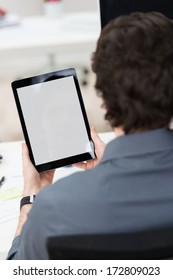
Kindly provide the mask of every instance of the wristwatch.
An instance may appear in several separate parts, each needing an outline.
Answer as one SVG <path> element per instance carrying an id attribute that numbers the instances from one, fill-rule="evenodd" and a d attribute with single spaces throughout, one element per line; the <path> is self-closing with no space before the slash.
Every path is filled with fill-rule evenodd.
<path id="1" fill-rule="evenodd" d="M 20 202 L 20 211 L 22 207 L 23 206 L 27 204 L 32 204 L 34 202 L 36 195 L 31 195 L 29 196 L 23 197 Z"/>

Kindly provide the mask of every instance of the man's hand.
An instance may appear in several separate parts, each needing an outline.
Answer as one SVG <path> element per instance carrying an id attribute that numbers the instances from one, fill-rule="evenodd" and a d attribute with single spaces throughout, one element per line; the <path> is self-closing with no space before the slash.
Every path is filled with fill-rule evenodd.
<path id="1" fill-rule="evenodd" d="M 22 144 L 22 153 L 23 171 L 24 185 L 23 196 L 32 195 L 32 194 L 36 194 L 47 185 L 51 184 L 53 180 L 55 170 L 51 170 L 46 172 L 38 173 L 34 166 L 33 165 L 30 160 L 28 149 L 26 145 L 27 144 Z"/>
<path id="2" fill-rule="evenodd" d="M 95 149 L 96 158 L 92 160 L 86 161 L 88 162 L 83 162 L 75 164 L 75 166 L 86 170 L 94 168 L 100 161 L 103 155 L 105 148 L 106 145 L 105 144 L 100 138 L 96 132 L 94 128 L 91 128 L 91 136 L 94 143 Z"/>

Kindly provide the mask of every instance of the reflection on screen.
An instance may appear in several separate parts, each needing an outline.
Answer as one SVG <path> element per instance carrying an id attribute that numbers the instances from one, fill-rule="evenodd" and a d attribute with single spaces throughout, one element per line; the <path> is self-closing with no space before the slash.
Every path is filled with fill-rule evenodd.
<path id="1" fill-rule="evenodd" d="M 20 88 L 17 90 L 29 137 L 31 146 L 33 153 L 36 166 L 37 165 L 88 152 L 92 154 L 92 149 L 88 137 L 76 89 L 73 76 L 63 78 L 32 85 L 30 86 Z"/>

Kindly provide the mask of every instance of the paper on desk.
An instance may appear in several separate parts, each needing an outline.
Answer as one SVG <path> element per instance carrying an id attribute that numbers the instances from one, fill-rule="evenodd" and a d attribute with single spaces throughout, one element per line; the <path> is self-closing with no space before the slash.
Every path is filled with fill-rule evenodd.
<path id="1" fill-rule="evenodd" d="M 1 196 L 1 192 L 2 192 L 8 189 L 19 188 L 20 190 L 23 186 L 23 177 L 19 176 L 21 177 L 11 177 L 5 176 L 5 180 L 3 184 L 0 189 L 0 198 Z"/>
<path id="2" fill-rule="evenodd" d="M 22 190 L 20 188 L 16 187 L 14 188 L 7 189 L 3 190 L 0 190 L 0 201 L 10 200 L 16 198 L 21 197 L 22 195 Z"/>
<path id="3" fill-rule="evenodd" d="M 0 224 L 14 219 L 18 217 L 19 213 L 19 202 L 21 198 L 22 194 L 22 189 L 18 187 L 12 187 L 14 188 L 10 188 L 4 189 L 5 190 L 0 189 Z"/>
<path id="4" fill-rule="evenodd" d="M 3 223 L 16 219 L 19 215 L 19 206 L 22 193 L 23 179 L 22 177 L 16 178 L 18 177 L 10 178 L 7 177 L 3 185 L 1 186 L 0 191 L 0 224 Z"/>
<path id="5" fill-rule="evenodd" d="M 5 27 L 17 25 L 21 22 L 20 21 L 19 16 L 15 14 L 7 13 L 7 14 L 2 17 L 1 16 L 0 23 L 0 27 Z"/>
<path id="6" fill-rule="evenodd" d="M 21 157 L 22 152 L 21 150 L 22 144 L 17 142 L 13 142 L 9 145 L 8 143 L 4 143 L 1 147 L 0 145 L 0 152 L 3 156 L 3 160 L 0 167 L 0 173 L 1 177 L 3 176 L 7 177 L 11 177 L 22 176 L 22 155 Z"/>
<path id="7" fill-rule="evenodd" d="M 20 198 L 16 198 L 18 199 L 13 199 L 4 201 L 0 201 L 0 224 L 4 223 L 17 218 L 19 216 L 19 212 Z"/>

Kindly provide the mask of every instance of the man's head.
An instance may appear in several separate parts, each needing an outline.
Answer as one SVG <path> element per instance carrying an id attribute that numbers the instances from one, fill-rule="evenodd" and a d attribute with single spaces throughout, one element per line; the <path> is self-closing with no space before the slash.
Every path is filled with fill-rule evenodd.
<path id="1" fill-rule="evenodd" d="M 93 56 L 93 70 L 96 74 L 96 88 L 103 99 L 107 112 L 105 118 L 110 121 L 112 127 L 122 127 L 126 133 L 138 130 L 144 130 L 160 128 L 169 126 L 173 113 L 173 23 L 169 19 L 158 13 L 135 13 L 130 15 L 120 17 L 112 21 L 103 29 L 98 42 L 96 51 Z"/>

